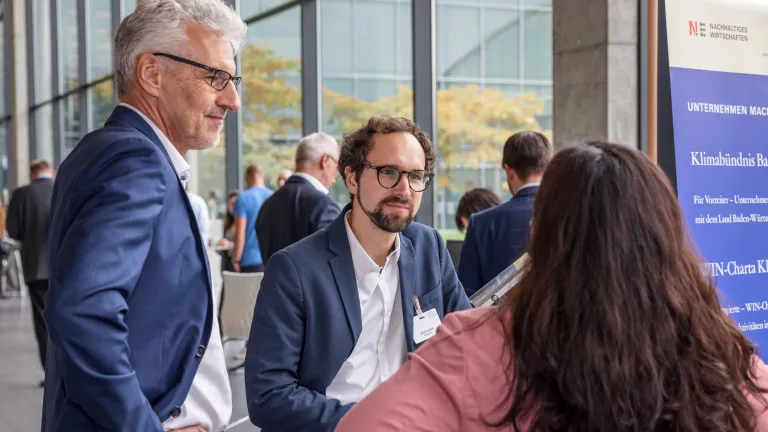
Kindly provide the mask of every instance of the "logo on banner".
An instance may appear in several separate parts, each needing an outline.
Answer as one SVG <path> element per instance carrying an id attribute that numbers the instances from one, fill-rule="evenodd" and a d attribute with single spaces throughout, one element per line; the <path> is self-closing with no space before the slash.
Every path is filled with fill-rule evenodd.
<path id="1" fill-rule="evenodd" d="M 688 20 L 688 30 L 689 36 L 700 37 L 707 37 L 711 39 L 717 39 L 729 41 L 748 42 L 748 26 L 719 23 L 708 23 L 696 20 Z"/>
<path id="2" fill-rule="evenodd" d="M 694 21 L 688 20 L 689 35 L 693 36 L 697 36 L 706 37 L 706 22 Z"/>

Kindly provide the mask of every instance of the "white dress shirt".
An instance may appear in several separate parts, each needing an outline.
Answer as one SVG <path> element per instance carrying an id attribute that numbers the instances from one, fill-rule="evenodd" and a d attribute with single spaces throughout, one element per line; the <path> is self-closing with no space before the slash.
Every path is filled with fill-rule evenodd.
<path id="1" fill-rule="evenodd" d="M 395 249 L 390 253 L 384 266 L 380 267 L 372 260 L 362 247 L 352 231 L 348 222 L 349 212 L 345 216 L 345 223 L 359 295 L 362 323 L 362 330 L 358 340 L 351 354 L 345 361 L 326 391 L 326 398 L 339 400 L 342 404 L 346 404 L 359 401 L 396 372 L 404 363 L 407 353 L 400 288 L 398 263 L 400 254 L 400 239 L 398 234 L 395 241 Z"/>
<path id="2" fill-rule="evenodd" d="M 230 419 L 232 410 L 232 398 L 231 391 L 218 324 L 216 307 L 212 307 L 213 314 L 211 334 L 189 392 L 181 408 L 181 414 L 177 417 L 170 417 L 162 423 L 165 430 L 179 429 L 189 426 L 199 425 L 209 432 L 220 432 L 225 429 Z M 128 104 L 122 103 L 121 105 L 132 109 L 140 115 L 152 128 L 165 147 L 173 163 L 176 172 L 183 184 L 189 179 L 190 167 L 183 157 L 164 134 L 153 122 L 142 113 Z"/>
<path id="3" fill-rule="evenodd" d="M 310 182 L 317 190 L 327 195 L 329 191 L 318 179 L 311 175 L 307 173 L 299 172 L 292 173 L 292 177 L 295 176 L 303 178 Z"/>

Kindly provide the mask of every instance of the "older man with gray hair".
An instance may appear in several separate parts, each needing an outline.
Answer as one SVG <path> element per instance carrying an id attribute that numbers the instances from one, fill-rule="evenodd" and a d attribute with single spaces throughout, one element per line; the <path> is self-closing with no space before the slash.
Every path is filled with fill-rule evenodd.
<path id="1" fill-rule="evenodd" d="M 217 145 L 227 112 L 240 109 L 234 57 L 243 42 L 246 26 L 237 13 L 221 0 L 144 0 L 119 26 L 115 42 L 115 76 L 120 102 L 103 128 L 86 135 L 60 167 L 51 203 L 52 213 L 49 239 L 51 275 L 45 318 L 49 333 L 42 432 L 100 430 L 116 432 L 160 432 L 169 430 L 219 432 L 225 429 L 231 416 L 232 400 L 212 295 L 211 276 L 203 240 L 185 192 L 185 184 L 193 174 L 183 156 L 190 150 L 204 150 Z"/>
<path id="2" fill-rule="evenodd" d="M 339 215 L 340 209 L 336 202 L 328 195 L 330 186 L 335 183 L 337 166 L 339 155 L 339 145 L 333 137 L 324 133 L 313 133 L 301 139 L 296 147 L 295 172 L 280 189 L 264 202 L 258 216 L 256 228 L 263 261 L 265 265 L 273 254 L 315 232 L 327 225 Z"/>

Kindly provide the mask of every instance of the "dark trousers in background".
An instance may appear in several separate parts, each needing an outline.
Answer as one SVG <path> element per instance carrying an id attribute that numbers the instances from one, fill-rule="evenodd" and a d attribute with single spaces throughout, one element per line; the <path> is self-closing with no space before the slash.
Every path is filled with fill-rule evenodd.
<path id="1" fill-rule="evenodd" d="M 29 291 L 32 309 L 35 335 L 37 340 L 40 359 L 43 369 L 45 370 L 48 336 L 46 325 L 43 318 L 43 312 L 48 291 L 49 283 L 49 279 L 32 281 L 27 283 Z"/>

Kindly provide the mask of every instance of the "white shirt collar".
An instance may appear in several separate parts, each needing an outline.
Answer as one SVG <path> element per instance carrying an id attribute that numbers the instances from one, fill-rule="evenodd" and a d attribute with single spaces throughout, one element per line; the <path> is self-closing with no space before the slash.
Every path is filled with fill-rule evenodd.
<path id="1" fill-rule="evenodd" d="M 122 102 L 118 105 L 129 108 L 141 116 L 143 120 L 149 124 L 162 143 L 170 157 L 174 168 L 182 183 L 186 186 L 186 182 L 189 180 L 191 168 L 188 163 L 164 133 L 158 128 L 156 124 L 143 113 L 134 107 L 126 103 Z"/>
<path id="2" fill-rule="evenodd" d="M 359 242 L 351 228 L 348 221 L 350 213 L 349 211 L 344 215 L 345 224 L 348 240 L 350 246 L 352 258 L 357 283 L 369 273 L 382 271 L 383 267 L 377 265 L 370 257 Z M 385 266 L 391 262 L 395 264 L 399 261 L 400 249 L 400 239 L 398 234 L 395 240 L 394 250 L 388 256 Z"/>
<path id="3" fill-rule="evenodd" d="M 518 189 L 517 194 L 524 189 L 532 187 L 536 187 L 540 186 L 540 182 L 530 182 L 532 183 L 528 183 L 522 186 Z"/>
<path id="4" fill-rule="evenodd" d="M 291 175 L 303 178 L 310 182 L 310 184 L 316 188 L 319 191 L 327 195 L 329 191 L 318 179 L 311 175 L 307 173 L 301 172 L 296 172 Z"/>

